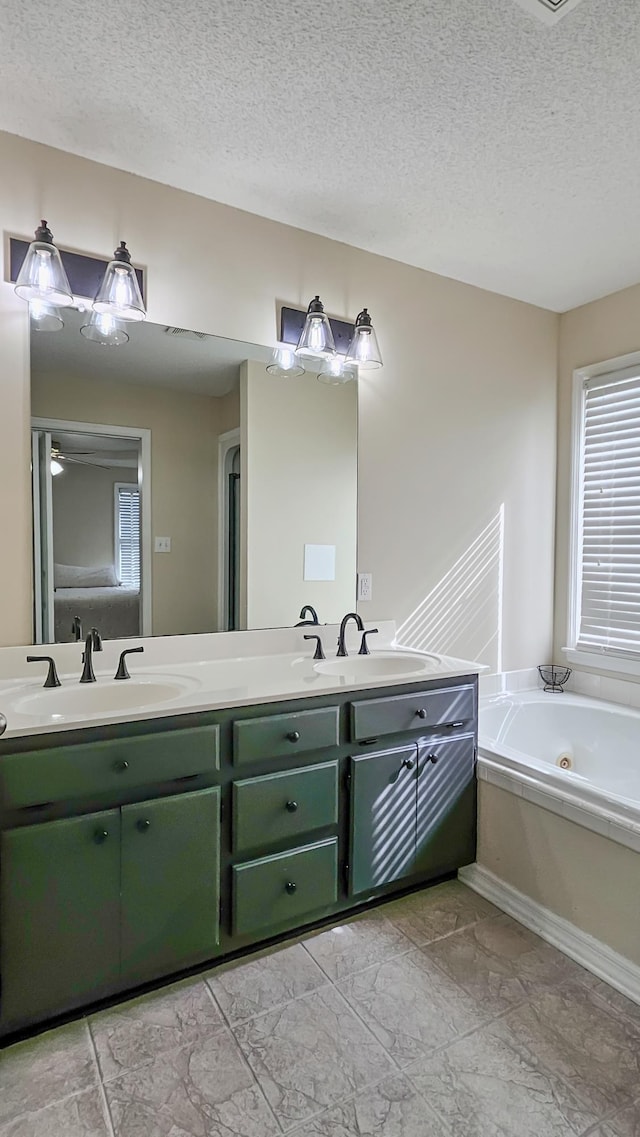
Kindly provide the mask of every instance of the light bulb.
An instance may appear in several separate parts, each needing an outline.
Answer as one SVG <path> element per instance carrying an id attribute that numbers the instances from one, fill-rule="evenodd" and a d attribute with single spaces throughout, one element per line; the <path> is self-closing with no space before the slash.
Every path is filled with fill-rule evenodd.
<path id="1" fill-rule="evenodd" d="M 322 321 L 317 319 L 312 319 L 308 340 L 308 345 L 310 350 L 319 353 L 323 351 L 325 346 L 325 342 L 324 329 Z"/>
<path id="2" fill-rule="evenodd" d="M 280 378 L 295 377 L 300 376 L 304 374 L 304 369 L 297 358 L 294 350 L 291 346 L 285 345 L 278 345 L 274 350 L 270 361 L 266 368 L 267 373 Z"/>
<path id="3" fill-rule="evenodd" d="M 51 263 L 51 255 L 48 250 L 40 248 L 37 253 L 36 285 L 41 294 L 50 292 L 53 286 L 53 281 Z"/>
<path id="4" fill-rule="evenodd" d="M 110 313 L 120 320 L 131 321 L 138 321 L 146 319 L 146 312 L 135 271 L 131 262 L 131 256 L 123 240 L 114 253 L 114 259 L 108 264 L 102 281 L 93 302 L 93 310 L 98 313 Z"/>
<path id="5" fill-rule="evenodd" d="M 93 311 L 87 324 L 81 326 L 80 332 L 86 339 L 104 346 L 118 346 L 129 341 L 129 336 L 120 323 L 109 311 Z"/>
<path id="6" fill-rule="evenodd" d="M 29 301 L 29 313 L 32 331 L 37 332 L 62 330 L 64 324 L 62 318 L 57 308 L 38 299 Z"/>
<path id="7" fill-rule="evenodd" d="M 118 265 L 115 270 L 114 304 L 119 308 L 123 309 L 127 306 L 129 298 L 128 277 L 128 271 Z"/>
<path id="8" fill-rule="evenodd" d="M 64 468 L 62 464 L 56 459 L 52 458 L 50 464 L 51 475 L 56 476 L 64 472 Z"/>
<path id="9" fill-rule="evenodd" d="M 60 253 L 53 243 L 53 237 L 44 219 L 35 234 L 35 240 L 30 244 L 16 280 L 15 291 L 20 298 L 28 302 L 40 300 L 56 307 L 72 306 L 74 300 Z"/>
<path id="10" fill-rule="evenodd" d="M 356 364 L 352 362 L 347 362 L 344 356 L 337 355 L 333 357 L 325 360 L 317 377 L 318 380 L 326 384 L 338 386 L 357 379 L 358 377 L 358 370 Z"/>
<path id="11" fill-rule="evenodd" d="M 382 360 L 380 350 L 368 310 L 364 308 L 356 318 L 354 333 L 346 357 L 348 361 L 356 363 L 362 370 L 378 368 L 382 366 Z"/>
<path id="12" fill-rule="evenodd" d="M 328 318 L 324 312 L 324 308 L 318 295 L 309 304 L 304 325 L 296 347 L 296 353 L 300 358 L 308 357 L 320 359 L 335 355 L 335 345 L 331 326 Z"/>

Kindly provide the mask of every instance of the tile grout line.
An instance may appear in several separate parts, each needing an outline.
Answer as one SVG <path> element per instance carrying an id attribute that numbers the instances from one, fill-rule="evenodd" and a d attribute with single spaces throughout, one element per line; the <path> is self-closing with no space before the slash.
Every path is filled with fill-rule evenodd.
<path id="1" fill-rule="evenodd" d="M 111 1137 L 115 1137 L 115 1128 L 105 1089 L 95 1043 L 88 1018 L 84 1018 L 83 1020 L 87 1034 L 89 1045 L 98 1079 L 98 1090 L 102 1103 L 107 1129 Z"/>
<path id="2" fill-rule="evenodd" d="M 247 1018 L 232 1022 L 224 1011 L 226 1023 L 232 1031 L 239 1027 L 247 1025 L 268 1015 L 277 1011 L 280 1011 L 293 1004 L 333 985 L 330 979 L 326 978 L 318 987 L 286 1000 L 281 1003 L 275 1004 L 271 1007 Z"/>
<path id="3" fill-rule="evenodd" d="M 231 1023 L 227 1021 L 224 1025 L 242 1062 L 246 1068 L 252 1081 L 264 1102 L 270 1115 L 279 1131 L 284 1131 L 268 1100 L 265 1092 L 257 1076 L 251 1067 L 236 1036 Z M 203 981 L 209 992 L 210 996 L 218 1006 L 218 1004 L 209 988 L 206 980 Z M 220 1009 L 223 1014 L 222 1007 Z"/>

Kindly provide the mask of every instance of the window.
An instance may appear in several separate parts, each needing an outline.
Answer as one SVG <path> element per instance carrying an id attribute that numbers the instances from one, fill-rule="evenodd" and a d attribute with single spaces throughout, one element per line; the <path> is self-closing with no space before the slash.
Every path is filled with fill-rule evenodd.
<path id="1" fill-rule="evenodd" d="M 138 487 L 130 484 L 115 483 L 115 526 L 116 568 L 121 585 L 132 588 L 140 589 L 140 495 Z"/>
<path id="2" fill-rule="evenodd" d="M 570 648 L 587 653 L 613 657 L 609 665 L 612 669 L 637 670 L 640 662 L 640 366 L 622 372 L 579 379 L 580 386 L 576 396 L 576 426 L 574 464 L 574 522 L 572 569 Z M 637 661 L 628 667 L 621 666 L 623 660 Z"/>

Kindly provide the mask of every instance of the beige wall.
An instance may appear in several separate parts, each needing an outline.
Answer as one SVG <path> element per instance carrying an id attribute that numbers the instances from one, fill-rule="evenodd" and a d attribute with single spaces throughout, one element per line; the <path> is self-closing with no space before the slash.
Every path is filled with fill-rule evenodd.
<path id="1" fill-rule="evenodd" d="M 47 217 L 60 244 L 105 256 L 122 237 L 148 271 L 148 316 L 155 321 L 259 343 L 274 342 L 278 301 L 302 307 L 319 291 L 329 312 L 353 317 L 365 303 L 375 318 L 386 366 L 362 379 L 359 388 L 359 569 L 373 573 L 373 601 L 360 607 L 366 620 L 395 616 L 401 624 L 413 615 L 413 640 L 428 646 L 436 627 L 442 644 L 454 640 L 461 654 L 480 655 L 495 664 L 499 657 L 497 617 L 480 645 L 460 631 L 460 624 L 472 631 L 465 598 L 476 581 L 481 538 L 504 504 L 502 662 L 507 669 L 529 666 L 549 654 L 552 612 L 557 317 L 551 313 L 4 134 L 0 136 L 0 216 L 4 233 L 30 234 L 41 217 Z M 2 463 L 13 476 L 0 479 L 0 503 L 6 551 L 0 569 L 0 642 L 27 642 L 31 630 L 28 422 L 27 314 L 9 284 L 0 284 L 0 415 L 3 427 Z M 489 593 L 500 588 L 500 576 L 481 562 Z M 473 607 L 495 603 L 488 594 Z"/>
<path id="2" fill-rule="evenodd" d="M 178 391 L 73 376 L 60 378 L 47 375 L 32 378 L 32 411 L 36 417 L 64 419 L 151 430 L 152 535 L 171 537 L 171 553 L 152 554 L 153 634 L 172 634 L 213 631 L 217 628 L 217 399 Z"/>
<path id="3" fill-rule="evenodd" d="M 246 527 L 246 599 L 247 627 L 253 628 L 286 626 L 295 623 L 303 603 L 314 605 L 322 623 L 334 623 L 355 607 L 357 508 L 357 388 L 353 382 L 340 387 L 321 384 L 313 373 L 290 379 L 275 379 L 265 373 L 264 365 L 248 361 L 241 373 L 241 447 L 244 523 Z M 336 573 L 334 581 L 304 581 L 304 544 L 334 545 L 336 549 Z"/>
<path id="4" fill-rule="evenodd" d="M 573 373 L 576 368 L 617 358 L 640 350 L 640 284 L 566 313 L 560 319 L 558 382 L 558 453 L 557 486 L 556 597 L 554 640 L 556 657 L 561 658 L 561 648 L 566 645 L 567 627 L 567 601 L 569 570 L 569 533 L 571 482 L 572 402 Z"/>
<path id="5" fill-rule="evenodd" d="M 636 902 L 640 891 L 640 854 L 482 780 L 479 784 L 479 825 L 477 862 L 501 879 L 640 966 L 640 905 Z"/>
<path id="6" fill-rule="evenodd" d="M 65 463 L 63 473 L 53 479 L 52 495 L 53 501 L 53 541 L 55 562 L 69 565 L 92 566 L 114 566 L 115 544 L 114 534 L 115 520 L 114 485 L 121 482 L 137 483 L 137 470 L 120 468 L 112 469 L 84 464 Z"/>

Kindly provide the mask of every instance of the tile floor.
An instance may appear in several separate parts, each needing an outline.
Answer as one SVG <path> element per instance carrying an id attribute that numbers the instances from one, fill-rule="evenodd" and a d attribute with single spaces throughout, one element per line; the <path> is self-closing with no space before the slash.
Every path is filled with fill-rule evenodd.
<path id="1" fill-rule="evenodd" d="M 640 1009 L 455 881 L 391 903 L 346 924 L 239 963 L 227 965 L 0 1051 L 0 1137 L 269 1137 L 283 1133 L 303 1137 L 605 1137 L 640 1137 Z"/>

